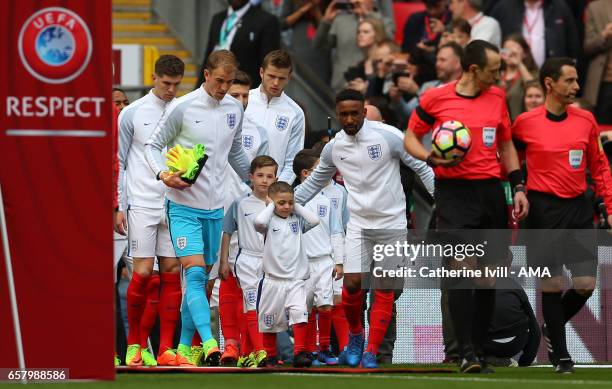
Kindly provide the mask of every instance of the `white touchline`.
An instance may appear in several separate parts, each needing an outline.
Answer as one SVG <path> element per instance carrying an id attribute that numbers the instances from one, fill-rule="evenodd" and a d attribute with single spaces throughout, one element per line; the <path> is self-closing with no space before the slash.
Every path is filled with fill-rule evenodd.
<path id="1" fill-rule="evenodd" d="M 32 137 L 80 137 L 91 138 L 89 137 L 101 138 L 106 136 L 106 131 L 96 130 L 72 130 L 68 129 L 60 130 L 31 129 L 9 129 L 5 132 L 7 136 Z"/>
<path id="2" fill-rule="evenodd" d="M 3 249 L 5 261 L 7 278 L 13 322 L 19 367 L 21 370 L 25 370 L 25 363 L 20 325 L 15 286 L 14 281 L 7 229 L 1 185 L 0 186 L 0 225 L 3 245 Z M 25 376 L 23 380 L 25 383 Z"/>
<path id="3" fill-rule="evenodd" d="M 601 385 L 610 386 L 610 381 L 580 380 L 564 380 L 554 379 L 550 380 L 519 378 L 515 379 L 511 378 L 482 378 L 476 377 L 454 376 L 435 377 L 433 376 L 423 376 L 422 373 L 410 375 L 389 375 L 373 374 L 369 375 L 365 374 L 352 374 L 302 373 L 295 373 L 289 372 L 285 373 L 280 372 L 271 374 L 274 375 L 307 376 L 327 377 L 334 378 L 350 377 L 355 378 L 390 379 L 414 381 L 444 381 L 453 382 L 462 381 L 466 382 L 501 383 L 525 383 L 552 384 L 556 385 L 561 384 L 590 385 Z M 455 375 L 451 373 L 444 374 Z"/>

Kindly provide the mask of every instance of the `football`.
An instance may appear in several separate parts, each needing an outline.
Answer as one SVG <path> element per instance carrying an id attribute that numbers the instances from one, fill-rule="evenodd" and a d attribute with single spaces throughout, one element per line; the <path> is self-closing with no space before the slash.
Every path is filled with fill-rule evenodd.
<path id="1" fill-rule="evenodd" d="M 468 152 L 471 145 L 471 135 L 469 129 L 460 122 L 458 121 L 447 121 L 444 122 L 434 129 L 432 136 L 432 148 L 436 155 L 447 160 L 463 157 Z"/>

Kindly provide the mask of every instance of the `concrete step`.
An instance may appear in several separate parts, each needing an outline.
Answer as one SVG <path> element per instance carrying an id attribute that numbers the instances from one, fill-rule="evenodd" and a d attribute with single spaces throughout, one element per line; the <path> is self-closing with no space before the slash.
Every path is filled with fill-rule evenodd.
<path id="1" fill-rule="evenodd" d="M 168 46 L 178 46 L 180 45 L 177 39 L 173 37 L 147 37 L 140 36 L 136 37 L 113 37 L 113 44 L 136 44 L 145 45 Z"/>
<path id="2" fill-rule="evenodd" d="M 120 11 L 122 12 L 113 12 L 112 15 L 113 23 L 120 20 L 141 21 L 150 21 L 152 17 L 152 13 L 150 11 L 134 12 L 126 12 Z"/>
<path id="3" fill-rule="evenodd" d="M 148 37 L 150 33 L 169 33 L 169 28 L 164 24 L 114 24 L 112 27 L 113 33 L 140 33 L 147 34 Z"/>
<path id="4" fill-rule="evenodd" d="M 152 2 L 151 0 L 112 0 L 112 5 L 115 6 L 148 6 L 150 7 Z"/>
<path id="5" fill-rule="evenodd" d="M 180 58 L 186 63 L 193 63 L 190 52 L 186 50 L 163 49 L 159 49 L 159 55 L 168 54 L 174 55 Z"/>

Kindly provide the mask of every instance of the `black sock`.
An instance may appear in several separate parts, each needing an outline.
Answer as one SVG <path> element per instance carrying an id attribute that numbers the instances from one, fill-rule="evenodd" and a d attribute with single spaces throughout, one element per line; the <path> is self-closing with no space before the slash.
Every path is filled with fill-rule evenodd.
<path id="1" fill-rule="evenodd" d="M 458 351 L 460 358 L 468 357 L 473 357 L 473 350 L 470 341 L 472 330 L 473 312 L 472 314 L 473 304 L 473 289 L 451 289 L 448 291 L 449 297 L 449 310 L 454 331 L 458 346 Z"/>
<path id="2" fill-rule="evenodd" d="M 562 299 L 562 303 L 564 314 L 564 319 L 566 323 L 580 311 L 590 296 L 584 296 L 580 294 L 574 289 L 568 289 L 563 295 Z"/>
<path id="3" fill-rule="evenodd" d="M 549 334 L 551 343 L 555 354 L 559 359 L 570 358 L 567 348 L 566 341 L 566 336 L 564 315 L 563 311 L 562 296 L 562 292 L 556 292 L 550 293 L 542 292 L 542 309 L 543 315 Z"/>
<path id="4" fill-rule="evenodd" d="M 495 289 L 476 289 L 474 292 L 474 319 L 472 333 L 472 339 L 475 353 L 479 356 L 483 355 L 483 347 L 487 338 L 489 326 L 494 312 L 495 304 Z"/>

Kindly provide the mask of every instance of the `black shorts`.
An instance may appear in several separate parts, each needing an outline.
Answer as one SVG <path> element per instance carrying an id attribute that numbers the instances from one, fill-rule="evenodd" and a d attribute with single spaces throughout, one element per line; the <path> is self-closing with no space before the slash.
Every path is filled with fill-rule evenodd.
<path id="1" fill-rule="evenodd" d="M 468 243 L 473 244 L 486 243 L 484 256 L 477 258 L 479 265 L 494 266 L 507 258 L 510 239 L 510 230 L 507 230 L 507 208 L 504 189 L 499 179 L 474 180 L 444 179 L 438 179 L 435 183 L 435 191 L 434 195 L 436 208 L 437 228 L 445 243 L 460 244 Z M 449 288 L 460 288 L 462 284 L 453 280 L 443 280 L 442 285 Z M 443 262 L 445 267 L 449 266 L 448 257 Z"/>
<path id="2" fill-rule="evenodd" d="M 585 195 L 567 199 L 550 194 L 531 190 L 528 194 L 530 206 L 526 223 L 527 227 L 527 259 L 529 267 L 546 266 L 553 277 L 561 275 L 563 264 L 570 272 L 572 277 L 587 276 L 596 276 L 597 270 L 597 232 L 594 228 L 593 207 Z"/>
<path id="3" fill-rule="evenodd" d="M 473 180 L 447 179 L 436 179 L 434 196 L 435 200 L 437 221 L 437 228 L 444 230 L 469 229 L 507 229 L 507 208 L 504 190 L 499 179 Z"/>

